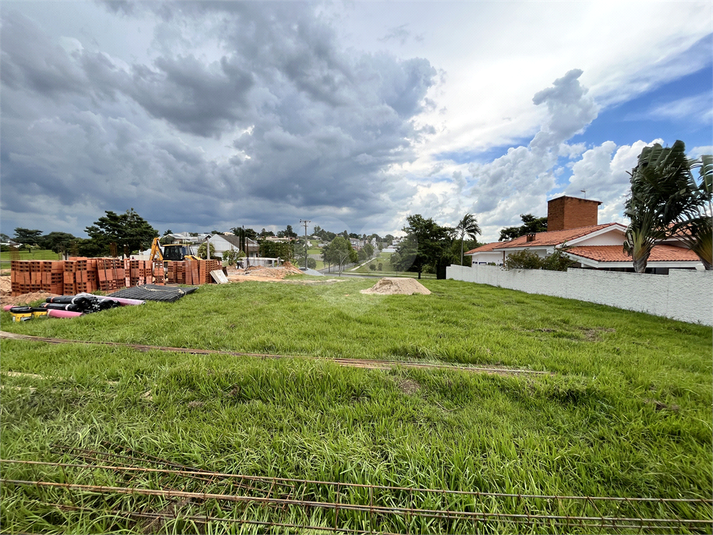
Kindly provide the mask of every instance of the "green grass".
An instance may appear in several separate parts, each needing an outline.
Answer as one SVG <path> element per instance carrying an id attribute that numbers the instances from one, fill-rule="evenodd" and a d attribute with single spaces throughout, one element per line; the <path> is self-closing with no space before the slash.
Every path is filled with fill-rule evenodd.
<path id="1" fill-rule="evenodd" d="M 709 497 L 713 491 L 711 428 L 711 328 L 606 307 L 454 281 L 423 280 L 432 295 L 388 296 L 359 294 L 374 281 L 349 280 L 324 285 L 242 284 L 205 286 L 173 304 L 158 303 L 115 309 L 70 320 L 38 320 L 16 324 L 1 316 L 3 330 L 40 336 L 325 357 L 321 359 L 264 360 L 224 355 L 192 355 L 75 344 L 61 346 L 3 339 L 0 370 L 38 374 L 44 378 L 3 375 L 0 394 L 1 458 L 59 460 L 53 444 L 100 449 L 103 441 L 192 466 L 224 472 L 358 483 L 515 493 L 647 497 Z M 140 530 L 133 522 L 52 510 L 31 500 L 67 501 L 67 492 L 3 486 L 2 530 L 26 532 Z M 341 357 L 509 366 L 549 372 L 553 375 L 504 377 L 445 370 L 397 369 L 386 371 L 341 368 L 327 358 Z M 62 480 L 64 474 L 49 469 L 3 466 L 3 478 Z M 417 525 L 413 531 L 469 532 L 473 526 Z M 134 506 L 161 508 L 156 503 L 126 498 Z M 84 492 L 82 502 L 98 504 L 101 499 Z M 502 510 L 516 510 L 515 505 L 501 504 Z"/>
<path id="2" fill-rule="evenodd" d="M 61 260 L 63 256 L 50 250 L 36 249 L 38 250 L 21 250 L 16 252 L 19 256 L 18 260 Z M 0 269 L 9 269 L 12 258 L 12 252 L 8 251 L 0 252 Z"/>

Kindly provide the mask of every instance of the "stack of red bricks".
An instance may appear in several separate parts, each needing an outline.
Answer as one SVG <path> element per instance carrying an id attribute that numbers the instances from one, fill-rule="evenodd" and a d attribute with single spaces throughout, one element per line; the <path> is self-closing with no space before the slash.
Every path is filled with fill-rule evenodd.
<path id="1" fill-rule="evenodd" d="M 147 284 L 181 284 L 196 285 L 212 283 L 210 272 L 221 268 L 221 262 L 217 260 L 188 260 L 180 262 L 168 262 L 168 269 L 164 269 L 163 262 L 109 258 L 72 258 L 66 261 L 11 261 L 11 288 L 13 296 L 42 291 L 60 295 L 74 295 L 81 292 L 92 292 L 98 290 L 109 292 L 126 287 Z"/>
<path id="2" fill-rule="evenodd" d="M 96 258 L 97 279 L 100 291 L 115 291 L 127 286 L 126 279 L 126 275 L 125 260 L 114 258 Z"/>
<path id="3" fill-rule="evenodd" d="M 169 284 L 185 284 L 185 262 L 181 261 L 171 261 L 167 263 L 166 274 L 166 282 Z"/>

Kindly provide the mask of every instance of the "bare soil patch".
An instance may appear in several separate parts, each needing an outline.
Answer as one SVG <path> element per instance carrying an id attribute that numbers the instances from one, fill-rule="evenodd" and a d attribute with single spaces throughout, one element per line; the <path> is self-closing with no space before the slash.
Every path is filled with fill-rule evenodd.
<path id="1" fill-rule="evenodd" d="M 419 383 L 413 380 L 405 378 L 397 378 L 396 383 L 399 389 L 405 394 L 409 395 L 414 394 L 420 391 L 421 387 Z"/>
<path id="2" fill-rule="evenodd" d="M 233 282 L 257 281 L 262 282 L 275 282 L 283 280 L 287 275 L 302 274 L 304 273 L 287 261 L 282 266 L 276 267 L 254 266 L 242 269 L 229 268 L 227 273 L 228 281 Z"/>
<path id="3" fill-rule="evenodd" d="M 428 295 L 432 293 L 415 279 L 405 278 L 387 278 L 380 279 L 371 289 L 360 290 L 362 294 L 400 295 L 406 295 L 421 294 Z"/>
<path id="4" fill-rule="evenodd" d="M 35 292 L 12 297 L 11 292 L 11 280 L 10 276 L 0 276 L 0 305 L 26 305 L 38 301 L 44 301 L 47 297 L 51 297 L 57 295 L 47 292 Z"/>

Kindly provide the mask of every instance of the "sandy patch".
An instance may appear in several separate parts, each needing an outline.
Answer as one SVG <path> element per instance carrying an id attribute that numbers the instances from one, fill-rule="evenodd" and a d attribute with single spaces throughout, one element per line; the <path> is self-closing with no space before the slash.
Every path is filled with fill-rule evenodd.
<path id="1" fill-rule="evenodd" d="M 24 305 L 39 301 L 45 301 L 47 297 L 51 297 L 57 295 L 47 292 L 35 292 L 13 297 L 11 294 L 11 280 L 10 276 L 0 276 L 0 305 Z"/>
<path id="2" fill-rule="evenodd" d="M 227 272 L 227 277 L 230 282 L 261 281 L 262 282 L 275 282 L 280 281 L 288 275 L 299 274 L 304 274 L 299 269 L 286 261 L 281 267 L 273 267 L 255 266 L 245 269 L 228 268 Z"/>
<path id="3" fill-rule="evenodd" d="M 362 294 L 400 295 L 405 295 L 422 294 L 427 295 L 432 293 L 415 279 L 405 278 L 382 278 L 370 289 L 361 290 Z"/>

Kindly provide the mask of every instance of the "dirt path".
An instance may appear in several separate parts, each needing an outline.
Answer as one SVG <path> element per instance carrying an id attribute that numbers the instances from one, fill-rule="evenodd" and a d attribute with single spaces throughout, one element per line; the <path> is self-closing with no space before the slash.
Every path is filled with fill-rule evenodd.
<path id="1" fill-rule="evenodd" d="M 479 367 L 435 364 L 380 360 L 333 358 L 306 356 L 266 354 L 190 348 L 182 348 L 111 342 L 86 341 L 39 337 L 0 331 L 0 339 L 7 339 L 56 344 L 77 344 L 100 345 L 115 347 L 125 347 L 141 351 L 160 351 L 207 355 L 211 354 L 237 356 L 246 356 L 265 359 L 288 359 L 299 358 L 326 361 L 331 361 L 342 366 L 357 368 L 386 370 L 398 367 L 413 369 L 439 369 L 503 375 L 552 375 L 548 372 L 495 367 Z"/>

